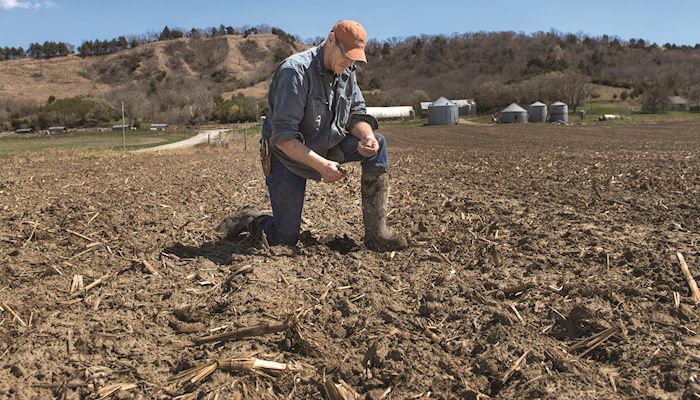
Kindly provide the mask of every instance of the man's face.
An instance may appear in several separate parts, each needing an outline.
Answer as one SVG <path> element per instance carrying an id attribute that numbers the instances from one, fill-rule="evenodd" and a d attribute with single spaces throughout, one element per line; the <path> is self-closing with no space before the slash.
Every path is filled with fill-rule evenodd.
<path id="1" fill-rule="evenodd" d="M 330 65 L 328 66 L 335 74 L 339 75 L 343 73 L 346 69 L 354 65 L 355 61 L 347 57 L 341 43 L 337 40 L 335 40 L 331 50 Z"/>

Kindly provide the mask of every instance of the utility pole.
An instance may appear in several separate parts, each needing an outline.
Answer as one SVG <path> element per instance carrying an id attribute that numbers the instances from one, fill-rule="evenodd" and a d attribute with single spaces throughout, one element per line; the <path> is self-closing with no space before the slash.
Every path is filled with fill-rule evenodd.
<path id="1" fill-rule="evenodd" d="M 125 120 L 124 107 L 124 103 L 122 100 L 121 104 L 122 110 L 122 122 L 123 150 L 125 150 L 126 145 L 125 126 Z"/>

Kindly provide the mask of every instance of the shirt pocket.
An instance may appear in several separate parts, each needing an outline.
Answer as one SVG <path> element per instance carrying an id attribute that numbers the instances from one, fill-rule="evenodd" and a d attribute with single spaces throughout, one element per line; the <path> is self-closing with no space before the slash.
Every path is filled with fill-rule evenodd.
<path id="1" fill-rule="evenodd" d="M 330 114 L 329 105 L 328 100 L 320 97 L 311 97 L 307 106 L 306 117 L 308 126 L 310 127 L 313 133 L 317 133 L 324 127 L 329 125 L 329 120 Z"/>
<path id="2" fill-rule="evenodd" d="M 338 97 L 338 105 L 336 110 L 337 120 L 338 127 L 342 129 L 343 133 L 344 133 L 350 114 L 351 103 L 349 99 L 348 99 L 343 96 Z"/>

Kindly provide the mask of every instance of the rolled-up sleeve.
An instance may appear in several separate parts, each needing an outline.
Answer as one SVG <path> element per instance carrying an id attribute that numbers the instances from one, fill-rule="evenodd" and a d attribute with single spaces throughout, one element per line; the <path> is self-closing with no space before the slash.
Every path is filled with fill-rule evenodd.
<path id="1" fill-rule="evenodd" d="M 366 113 L 366 106 L 364 98 L 358 85 L 356 79 L 353 83 L 353 88 L 351 100 L 350 116 L 346 125 L 346 131 L 351 132 L 355 125 L 360 122 L 366 122 L 371 126 L 373 130 L 377 130 L 379 128 L 379 124 L 376 118 Z"/>
<path id="2" fill-rule="evenodd" d="M 277 73 L 275 81 L 276 88 L 273 100 L 274 104 L 275 112 L 271 122 L 271 130 L 270 143 L 275 146 L 279 144 L 293 139 L 297 139 L 303 142 L 304 138 L 300 131 L 299 127 L 304 116 L 304 112 L 306 104 L 306 95 L 307 89 L 304 82 L 302 71 L 298 71 L 293 68 L 282 68 Z"/>

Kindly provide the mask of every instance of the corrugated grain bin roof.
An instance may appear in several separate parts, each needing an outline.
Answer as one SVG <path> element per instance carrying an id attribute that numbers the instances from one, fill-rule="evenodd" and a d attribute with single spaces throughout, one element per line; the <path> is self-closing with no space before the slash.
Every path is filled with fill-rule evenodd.
<path id="1" fill-rule="evenodd" d="M 566 106 L 568 105 L 562 102 L 554 102 L 556 103 L 552 103 L 551 106 Z"/>
<path id="2" fill-rule="evenodd" d="M 546 107 L 546 104 L 545 104 L 541 102 L 537 101 L 537 102 L 531 104 L 530 107 Z"/>
<path id="3" fill-rule="evenodd" d="M 440 97 L 431 104 L 430 107 L 441 106 L 456 106 L 456 104 L 444 97 Z"/>
<path id="4" fill-rule="evenodd" d="M 504 112 L 527 112 L 527 111 L 515 103 L 513 103 L 503 110 L 501 111 Z"/>

